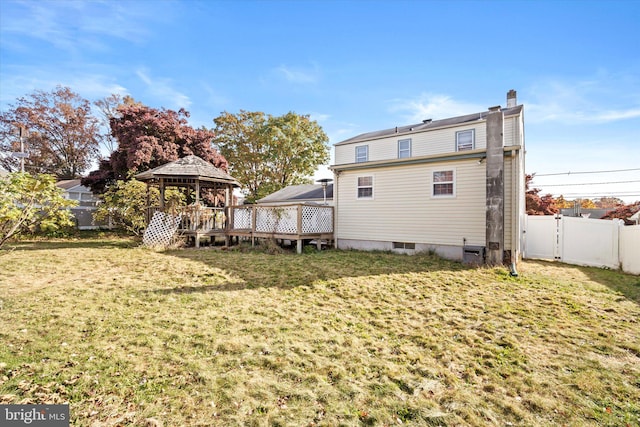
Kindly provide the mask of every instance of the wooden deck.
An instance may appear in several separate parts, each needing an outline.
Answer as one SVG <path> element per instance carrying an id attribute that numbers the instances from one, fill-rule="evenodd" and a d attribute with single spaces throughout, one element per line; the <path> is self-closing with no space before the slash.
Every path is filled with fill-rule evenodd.
<path id="1" fill-rule="evenodd" d="M 319 248 L 323 243 L 332 244 L 334 237 L 334 210 L 332 206 L 312 204 L 289 204 L 276 206 L 254 205 L 232 206 L 225 208 L 206 207 L 198 205 L 184 207 L 171 214 L 181 217 L 177 232 L 185 236 L 193 237 L 195 246 L 199 247 L 201 238 L 205 237 L 214 238 L 218 236 L 224 237 L 227 245 L 231 243 L 233 237 L 238 237 L 250 238 L 253 245 L 256 239 L 276 239 L 296 241 L 298 254 L 302 252 L 302 247 L 305 240 L 315 240 Z M 150 208 L 155 211 L 159 208 Z"/>
<path id="2" fill-rule="evenodd" d="M 302 252 L 302 245 L 305 240 L 315 240 L 319 248 L 323 241 L 327 243 L 333 242 L 334 218 L 334 210 L 332 206 L 309 204 L 289 204 L 285 205 L 268 206 L 264 205 L 234 206 L 230 207 L 230 219 L 227 234 L 232 237 L 246 237 L 251 238 L 253 243 L 255 238 L 266 238 L 296 241 L 298 254 Z"/>

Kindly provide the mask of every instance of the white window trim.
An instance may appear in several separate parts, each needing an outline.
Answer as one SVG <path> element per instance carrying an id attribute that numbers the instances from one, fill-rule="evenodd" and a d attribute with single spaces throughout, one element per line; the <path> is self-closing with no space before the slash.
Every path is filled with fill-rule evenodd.
<path id="1" fill-rule="evenodd" d="M 412 157 L 412 140 L 411 138 L 408 138 L 404 139 L 398 140 L 397 145 L 397 156 L 399 159 L 402 158 L 408 158 Z M 409 145 L 408 150 L 401 150 L 400 146 L 401 142 L 408 142 Z M 408 156 L 406 157 L 401 157 L 400 155 L 401 151 L 404 152 L 408 151 Z"/>
<path id="2" fill-rule="evenodd" d="M 360 175 L 356 176 L 356 200 L 373 200 L 374 198 L 374 186 L 375 180 L 374 175 Z M 359 178 L 366 178 L 368 177 L 372 178 L 371 179 L 371 196 L 364 197 L 360 197 L 359 194 L 359 189 L 362 188 L 369 188 L 369 186 L 362 186 L 362 187 L 358 185 Z"/>
<path id="3" fill-rule="evenodd" d="M 430 173 L 430 177 L 431 197 L 437 199 L 456 198 L 456 168 L 439 168 L 437 169 L 432 169 Z M 436 195 L 434 191 L 435 184 L 446 184 L 450 182 L 443 182 L 435 183 L 433 178 L 435 172 L 446 172 L 451 170 L 453 173 L 453 178 L 451 182 L 453 185 L 453 190 L 452 194 Z"/>
<path id="4" fill-rule="evenodd" d="M 474 150 L 476 145 L 475 142 L 475 129 L 466 129 L 468 130 L 458 131 L 456 133 L 456 152 Z M 462 150 L 460 150 L 459 143 L 459 138 L 460 134 L 465 133 L 467 132 L 471 132 L 472 138 L 471 148 Z"/>
<path id="5" fill-rule="evenodd" d="M 361 145 L 355 147 L 355 163 L 359 163 L 366 162 L 369 160 L 369 149 L 368 151 L 369 146 L 367 145 Z M 365 150 L 365 159 L 363 160 L 359 160 L 358 151 L 359 148 L 364 148 Z"/>

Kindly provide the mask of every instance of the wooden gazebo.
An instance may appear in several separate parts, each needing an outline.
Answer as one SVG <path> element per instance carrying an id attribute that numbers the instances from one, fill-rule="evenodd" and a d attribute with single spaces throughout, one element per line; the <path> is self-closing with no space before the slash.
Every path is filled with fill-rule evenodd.
<path id="1" fill-rule="evenodd" d="M 199 246 L 201 237 L 224 237 L 227 246 L 231 237 L 256 239 L 267 238 L 297 241 L 297 252 L 302 252 L 303 241 L 315 241 L 319 248 L 323 242 L 332 242 L 334 223 L 333 206 L 301 203 L 286 203 L 266 206 L 260 205 L 232 206 L 233 189 L 240 186 L 239 182 L 229 174 L 196 156 L 191 155 L 136 175 L 135 178 L 146 183 L 148 187 L 157 186 L 160 192 L 160 206 L 148 206 L 147 231 L 154 230 L 151 219 L 156 211 L 164 212 L 177 225 L 177 229 L 171 228 L 169 233 L 177 233 L 194 239 L 195 247 Z M 166 187 L 176 187 L 185 191 L 187 205 L 178 207 L 168 205 L 165 196 Z M 215 200 L 203 200 L 203 189 L 215 195 Z M 164 228 L 160 226 L 161 234 L 164 235 Z"/>
<path id="2" fill-rule="evenodd" d="M 240 186 L 239 182 L 229 174 L 197 156 L 191 155 L 138 174 L 134 177 L 150 186 L 158 186 L 160 194 L 160 201 L 159 206 L 149 206 L 149 220 L 155 210 L 165 211 L 166 205 L 165 191 L 167 187 L 175 187 L 185 189 L 188 204 L 170 213 L 180 216 L 179 233 L 195 238 L 195 245 L 199 246 L 200 237 L 207 236 L 215 238 L 216 235 L 226 236 L 227 218 L 225 211 L 232 203 L 233 189 Z M 216 196 L 215 198 L 218 202 L 213 206 L 206 206 L 202 194 L 203 189 Z"/>

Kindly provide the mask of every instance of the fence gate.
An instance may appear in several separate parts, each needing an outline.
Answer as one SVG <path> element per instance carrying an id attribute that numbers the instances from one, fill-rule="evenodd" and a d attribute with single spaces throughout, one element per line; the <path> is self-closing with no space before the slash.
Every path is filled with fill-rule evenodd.
<path id="1" fill-rule="evenodd" d="M 526 238 L 524 258 L 535 259 L 550 259 L 579 265 L 614 268 L 619 268 L 618 238 L 620 226 L 620 221 L 614 220 L 610 221 L 594 219 L 558 216 L 527 216 L 526 227 Z"/>
<path id="2" fill-rule="evenodd" d="M 532 259 L 554 259 L 558 260 L 561 258 L 560 239 L 561 217 L 551 216 L 527 216 L 526 227 L 525 252 L 524 257 Z"/>

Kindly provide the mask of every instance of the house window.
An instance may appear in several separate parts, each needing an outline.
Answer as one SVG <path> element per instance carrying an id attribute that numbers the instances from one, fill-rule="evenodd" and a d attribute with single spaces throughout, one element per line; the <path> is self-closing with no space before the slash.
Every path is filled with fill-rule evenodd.
<path id="1" fill-rule="evenodd" d="M 368 147 L 369 146 L 365 145 L 363 146 L 359 146 L 355 147 L 355 154 L 356 160 L 355 158 L 356 163 L 363 162 L 367 162 L 368 160 Z"/>
<path id="2" fill-rule="evenodd" d="M 472 129 L 468 130 L 456 132 L 456 151 L 460 151 L 471 150 L 475 149 L 475 131 Z"/>
<path id="3" fill-rule="evenodd" d="M 357 199 L 373 199 L 373 176 L 363 176 L 357 178 L 358 182 L 357 193 Z"/>
<path id="4" fill-rule="evenodd" d="M 406 158 L 411 157 L 411 139 L 404 139 L 398 141 L 398 158 Z"/>
<path id="5" fill-rule="evenodd" d="M 455 170 L 444 170 L 442 171 L 434 171 L 432 177 L 433 175 L 432 188 L 432 197 L 455 197 Z"/>

